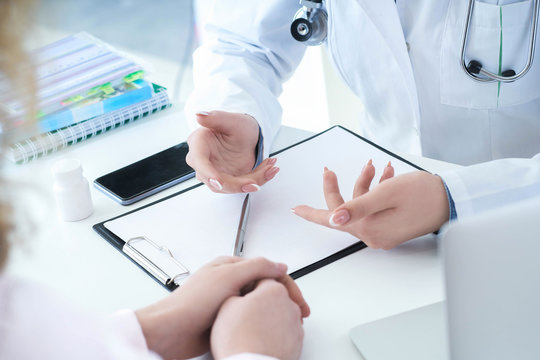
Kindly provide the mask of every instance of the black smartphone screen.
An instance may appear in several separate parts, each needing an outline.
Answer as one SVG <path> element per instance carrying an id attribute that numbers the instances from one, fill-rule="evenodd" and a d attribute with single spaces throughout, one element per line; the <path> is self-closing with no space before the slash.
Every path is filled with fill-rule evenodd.
<path id="1" fill-rule="evenodd" d="M 184 142 L 155 154 L 122 168 L 100 177 L 94 181 L 95 186 L 117 201 L 125 205 L 135 202 L 194 176 L 194 171 L 185 161 L 189 149 L 187 143 Z"/>

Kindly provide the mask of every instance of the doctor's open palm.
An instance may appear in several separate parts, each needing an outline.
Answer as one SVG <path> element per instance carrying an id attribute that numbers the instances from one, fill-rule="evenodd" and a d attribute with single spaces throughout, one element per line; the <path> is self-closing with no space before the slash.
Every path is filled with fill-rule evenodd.
<path id="1" fill-rule="evenodd" d="M 371 183 L 375 175 L 375 168 L 370 161 L 364 168 L 356 182 L 354 187 L 352 200 L 345 202 L 340 192 L 336 174 L 325 168 L 323 176 L 324 194 L 328 209 L 315 209 L 306 205 L 301 205 L 294 208 L 294 213 L 310 221 L 332 228 L 347 232 L 360 239 L 370 247 L 377 248 L 390 249 L 410 239 L 436 231 L 449 219 L 449 207 L 444 185 L 440 177 L 423 171 L 417 171 L 394 177 L 394 171 L 390 163 L 385 168 L 379 184 L 370 190 Z"/>
<path id="2" fill-rule="evenodd" d="M 249 115 L 219 111 L 197 113 L 197 120 L 201 126 L 190 135 L 187 141 L 189 146 L 189 152 L 186 158 L 187 163 L 195 170 L 197 179 L 203 182 L 214 192 L 228 193 L 255 192 L 265 183 L 273 178 L 279 170 L 275 165 L 275 159 L 271 158 L 266 159 L 253 170 L 256 159 L 256 149 L 259 138 L 259 126 L 255 119 Z"/>

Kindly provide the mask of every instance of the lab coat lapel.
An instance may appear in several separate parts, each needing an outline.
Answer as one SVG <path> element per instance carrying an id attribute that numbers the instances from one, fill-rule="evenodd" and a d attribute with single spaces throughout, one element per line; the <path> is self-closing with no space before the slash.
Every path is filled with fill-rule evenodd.
<path id="1" fill-rule="evenodd" d="M 344 80 L 364 104 L 367 116 L 360 124 L 362 134 L 384 146 L 394 150 L 409 153 L 419 153 L 420 148 L 419 135 L 420 120 L 418 99 L 413 74 L 397 12 L 393 0 L 326 0 L 329 18 L 329 27 L 327 44 L 331 59 Z"/>
<path id="2" fill-rule="evenodd" d="M 415 103 L 418 104 L 417 91 L 411 64 L 408 54 L 407 48 L 395 2 L 392 0 L 356 0 L 363 9 L 378 30 L 388 46 L 394 55 L 396 61 L 405 78 L 408 92 Z M 414 115 L 418 117 L 418 110 Z"/>

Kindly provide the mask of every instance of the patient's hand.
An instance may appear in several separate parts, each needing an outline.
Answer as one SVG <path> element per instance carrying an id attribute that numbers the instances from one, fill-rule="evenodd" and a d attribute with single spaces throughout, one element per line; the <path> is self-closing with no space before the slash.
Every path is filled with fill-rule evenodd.
<path id="1" fill-rule="evenodd" d="M 304 331 L 303 332 L 301 309 L 287 294 L 287 290 L 281 283 L 271 280 L 263 280 L 257 284 L 254 290 L 242 297 L 231 297 L 222 305 L 212 329 L 211 338 L 211 347 L 214 358 L 218 360 L 238 353 L 253 353 L 271 356 L 283 360 L 296 360 L 300 356 Z"/>
<path id="2" fill-rule="evenodd" d="M 293 304 L 299 314 L 293 319 L 297 322 L 301 322 L 301 317 L 309 317 L 310 310 L 297 285 L 287 274 L 287 265 L 273 262 L 263 258 L 255 258 L 247 259 L 236 257 L 220 257 L 204 266 L 195 273 L 180 287 L 160 301 L 137 311 L 136 314 L 147 342 L 148 348 L 159 354 L 163 359 L 190 358 L 201 355 L 209 350 L 210 332 L 219 310 L 222 305 L 231 297 L 236 298 L 250 291 L 262 280 L 269 279 L 280 284 L 289 302 Z M 227 324 L 222 324 L 223 331 L 227 331 Z"/>

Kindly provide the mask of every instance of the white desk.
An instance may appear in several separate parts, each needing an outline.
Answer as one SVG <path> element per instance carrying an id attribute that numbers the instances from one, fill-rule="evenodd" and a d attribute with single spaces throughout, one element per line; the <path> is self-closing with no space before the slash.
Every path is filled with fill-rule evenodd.
<path id="1" fill-rule="evenodd" d="M 187 139 L 188 130 L 180 110 L 173 108 L 122 128 L 106 133 L 60 152 L 26 165 L 7 164 L 5 174 L 18 183 L 27 183 L 15 197 L 16 203 L 37 216 L 34 221 L 39 229 L 21 245 L 13 249 L 7 271 L 48 285 L 75 302 L 95 311 L 113 311 L 123 308 L 138 308 L 164 297 L 167 291 L 135 266 L 92 230 L 92 225 L 178 191 L 195 183 L 194 179 L 128 207 L 117 204 L 92 187 L 95 210 L 92 216 L 80 222 L 66 223 L 57 220 L 52 192 L 52 179 L 50 168 L 55 161 L 64 156 L 76 156 L 81 160 L 85 174 L 90 182 L 101 175 Z M 353 326 L 441 300 L 443 296 L 440 265 L 437 255 L 436 242 L 433 237 L 408 243 L 391 251 L 365 249 L 318 270 L 298 280 L 299 285 L 312 309 L 312 316 L 305 321 L 305 339 L 303 359 L 358 359 L 358 355 L 348 337 L 348 331 Z M 311 134 L 297 129 L 283 128 L 274 149 L 296 142 Z M 413 161 L 431 171 L 437 171 L 450 165 L 416 157 Z"/>

